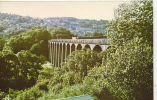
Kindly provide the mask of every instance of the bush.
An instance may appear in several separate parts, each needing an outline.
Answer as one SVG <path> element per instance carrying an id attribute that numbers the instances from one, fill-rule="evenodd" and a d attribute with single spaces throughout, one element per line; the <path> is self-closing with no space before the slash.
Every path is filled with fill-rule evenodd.
<path id="1" fill-rule="evenodd" d="M 97 52 L 89 49 L 82 49 L 84 50 L 80 50 L 73 52 L 72 53 L 72 54 L 67 57 L 66 62 L 63 63 L 63 68 L 67 71 L 72 71 L 76 73 L 79 73 L 77 72 L 81 73 L 82 78 L 83 77 L 87 76 L 88 72 L 88 70 L 92 69 L 92 68 L 98 64 L 102 63 L 101 62 Z"/>
<path id="2" fill-rule="evenodd" d="M 42 90 L 39 89 L 39 87 L 35 86 L 31 88 L 26 90 L 22 93 L 18 95 L 15 99 L 16 100 L 37 100 L 37 98 L 43 96 L 46 92 Z"/>

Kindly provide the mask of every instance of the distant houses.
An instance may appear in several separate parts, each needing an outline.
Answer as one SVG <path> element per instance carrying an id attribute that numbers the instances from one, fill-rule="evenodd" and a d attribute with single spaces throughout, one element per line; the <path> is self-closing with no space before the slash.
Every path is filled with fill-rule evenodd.
<path id="1" fill-rule="evenodd" d="M 1 13 L 0 14 L 0 20 L 1 22 L 0 27 L 5 29 L 1 31 L 0 30 L 0 35 L 5 32 L 6 35 L 10 30 L 14 29 L 19 30 L 28 30 L 34 27 L 39 26 L 48 28 L 53 27 L 58 27 L 56 26 L 64 27 L 69 30 L 73 33 L 78 35 L 81 36 L 85 36 L 83 35 L 89 36 L 93 34 L 91 33 L 97 32 L 101 33 L 106 34 L 106 27 L 105 27 L 107 22 L 109 21 L 105 20 L 98 20 L 100 21 L 95 20 L 83 19 L 79 19 L 71 17 L 53 17 L 41 19 L 39 18 L 34 18 L 27 16 L 22 16 L 13 14 Z"/>

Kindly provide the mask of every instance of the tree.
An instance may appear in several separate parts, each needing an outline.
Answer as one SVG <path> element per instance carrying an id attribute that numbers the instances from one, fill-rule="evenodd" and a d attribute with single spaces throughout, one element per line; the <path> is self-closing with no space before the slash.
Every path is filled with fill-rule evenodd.
<path id="1" fill-rule="evenodd" d="M 104 76 L 107 76 L 108 83 L 110 87 L 110 91 L 112 94 L 113 92 L 115 97 L 120 99 L 121 100 L 127 100 L 125 99 L 132 100 L 139 100 L 148 99 L 148 98 L 152 100 L 153 94 L 153 72 L 152 68 L 153 68 L 152 52 L 153 52 L 151 47 L 137 46 L 131 46 L 125 47 L 127 46 L 121 46 L 123 47 L 118 47 L 116 48 L 116 52 L 114 53 L 107 54 L 106 58 L 103 60 L 103 64 L 102 65 L 104 68 L 106 72 L 106 75 L 104 72 Z"/>
<path id="2" fill-rule="evenodd" d="M 29 51 L 23 51 L 17 52 L 19 53 L 15 55 L 12 51 L 8 50 L 2 50 L 4 51 L 0 51 L 0 83 L 1 83 L 0 88 L 3 91 L 8 92 L 9 88 L 15 89 L 18 90 L 24 89 L 29 87 L 35 84 L 36 81 L 39 73 L 39 72 L 37 71 L 42 69 L 41 64 L 43 64 L 45 62 L 46 58 L 43 56 L 36 56 L 35 54 L 31 54 Z"/>
<path id="3" fill-rule="evenodd" d="M 35 43 L 37 44 L 32 45 L 30 49 L 31 52 L 35 54 L 40 55 L 41 54 L 40 49 L 41 47 L 39 43 Z"/>
<path id="4" fill-rule="evenodd" d="M 50 34 L 47 30 L 40 27 L 35 27 L 37 28 L 32 28 L 32 29 L 26 32 L 16 36 L 14 36 L 10 39 L 7 42 L 4 47 L 4 49 L 9 50 L 7 49 L 14 51 L 12 52 L 17 53 L 21 51 L 22 50 L 29 50 L 30 48 L 31 52 L 33 52 L 35 54 L 39 55 L 43 55 L 47 57 L 48 57 L 48 40 L 51 39 L 51 35 Z M 39 52 L 35 52 L 32 50 L 35 50 L 35 43 L 37 45 L 38 43 L 38 48 L 36 48 L 36 50 Z"/>
<path id="5" fill-rule="evenodd" d="M 93 32 L 93 36 L 103 36 L 104 34 L 103 33 L 99 33 L 95 32 L 94 34 Z"/>
<path id="6" fill-rule="evenodd" d="M 65 64 L 64 62 L 63 65 L 67 71 L 73 71 L 77 73 L 78 72 L 82 74 L 82 76 L 87 76 L 88 72 L 88 70 L 89 70 L 93 67 L 99 64 L 100 62 L 100 60 L 98 56 L 98 53 L 92 50 L 88 49 L 82 49 L 84 50 L 80 50 L 73 52 L 72 53 L 69 57 L 68 55 L 68 59 L 67 57 Z"/>
<path id="7" fill-rule="evenodd" d="M 5 28 L 1 26 L 0 27 L 0 32 L 4 32 L 3 31 Z"/>
<path id="8" fill-rule="evenodd" d="M 57 38 L 70 38 L 74 36 L 77 36 L 75 35 L 65 28 L 61 27 L 52 27 L 47 30 L 51 33 L 53 39 L 54 37 L 54 39 Z"/>
<path id="9" fill-rule="evenodd" d="M 114 45 L 123 45 L 123 43 L 128 43 L 133 40 L 136 40 L 138 44 L 141 43 L 146 43 L 152 46 L 153 46 L 153 2 L 152 0 L 146 1 L 148 0 L 143 0 L 139 1 L 132 1 L 131 4 L 123 4 L 119 5 L 119 7 L 114 11 L 115 13 L 115 19 L 109 22 L 108 27 L 109 25 L 108 32 L 108 36 L 111 40 Z"/>
<path id="10" fill-rule="evenodd" d="M 5 43 L 6 43 L 6 39 L 5 41 L 4 39 L 0 37 L 0 51 L 2 51 Z"/>
<path id="11" fill-rule="evenodd" d="M 11 82 L 16 75 L 15 75 L 18 69 L 17 70 L 17 65 L 15 64 L 18 64 L 18 60 L 16 56 L 13 52 L 8 50 L 3 50 L 5 51 L 0 51 L 0 66 L 1 64 L 0 69 L 0 84 L 1 82 L 0 88 L 1 90 L 7 92 L 9 88 L 9 87 L 11 84 Z"/>
<path id="12" fill-rule="evenodd" d="M 104 67 L 107 72 L 109 76 L 107 79 L 109 84 L 108 87 L 110 88 L 109 91 L 114 94 L 112 95 L 116 98 L 122 100 L 142 100 L 153 99 L 153 41 L 153 10 L 152 1 L 150 0 L 148 1 L 133 1 L 132 0 L 130 4 L 121 4 L 115 11 L 115 19 L 109 22 L 108 27 L 108 36 L 111 40 L 112 45 L 114 45 L 116 51 L 113 53 L 108 54 L 104 55 L 104 58 L 102 66 Z"/>
<path id="13" fill-rule="evenodd" d="M 42 69 L 41 64 L 43 64 L 44 63 L 46 58 L 43 56 L 37 56 L 34 54 L 32 54 L 28 51 L 23 51 L 25 50 L 18 52 L 17 55 L 19 63 L 20 63 L 18 67 L 18 78 L 17 76 L 16 81 L 18 84 L 18 89 L 23 89 L 31 86 L 34 85 L 37 79 L 39 72 L 37 71 Z"/>

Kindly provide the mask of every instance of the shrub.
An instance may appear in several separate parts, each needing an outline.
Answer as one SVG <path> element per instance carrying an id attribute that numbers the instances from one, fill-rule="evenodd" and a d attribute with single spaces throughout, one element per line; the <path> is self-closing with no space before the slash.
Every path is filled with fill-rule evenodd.
<path id="1" fill-rule="evenodd" d="M 18 95 L 15 99 L 16 100 L 37 100 L 37 98 L 43 96 L 46 92 L 42 90 L 38 89 L 40 88 L 36 86 L 33 87 L 26 90 L 22 93 Z"/>

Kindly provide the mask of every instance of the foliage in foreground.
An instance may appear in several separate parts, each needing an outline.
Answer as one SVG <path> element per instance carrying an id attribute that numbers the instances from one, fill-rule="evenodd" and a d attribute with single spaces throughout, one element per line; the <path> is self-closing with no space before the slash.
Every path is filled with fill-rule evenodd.
<path id="1" fill-rule="evenodd" d="M 69 69 L 69 66 L 65 66 L 61 68 L 55 67 L 50 68 L 46 68 L 40 71 L 40 74 L 38 78 L 38 82 L 35 87 L 39 88 L 39 93 L 44 90 L 44 95 L 43 95 L 38 98 L 39 97 L 36 98 L 40 100 L 47 99 L 51 99 L 80 95 L 87 94 L 91 95 L 94 99 L 107 100 L 131 100 L 129 99 L 135 100 L 152 99 L 153 96 L 152 91 L 152 74 L 153 76 L 152 69 L 152 55 L 152 51 L 151 47 L 138 46 L 134 47 L 133 46 L 125 48 L 121 47 L 114 49 L 116 48 L 111 48 L 103 52 L 100 53 L 103 54 L 105 58 L 103 58 L 101 66 L 94 66 L 88 69 L 87 70 L 87 75 L 82 74 L 85 70 L 79 70 L 75 67 L 75 63 L 71 63 L 71 67 Z M 85 54 L 89 56 L 92 54 L 88 54 L 86 50 L 82 50 L 81 53 L 77 51 L 73 53 L 75 55 L 71 55 L 68 57 L 71 57 L 75 59 L 84 55 Z M 17 96 L 18 99 L 23 98 L 25 98 L 30 99 L 32 96 L 27 97 L 22 95 L 24 94 L 23 93 Z M 24 93 L 29 93 L 34 87 L 32 87 L 32 88 L 25 91 Z M 67 63 L 70 63 L 72 60 L 68 58 L 67 59 Z M 96 56 L 93 61 L 96 61 L 92 63 L 97 63 L 97 59 Z M 80 64 L 85 62 L 80 60 Z M 83 65 L 88 66 L 88 62 Z M 92 52 L 94 51 L 88 50 L 88 52 Z M 98 53 L 95 54 L 99 55 Z M 36 90 L 35 93 L 37 92 Z"/>
<path id="2" fill-rule="evenodd" d="M 18 90 L 24 89 L 28 87 L 30 87 L 35 83 L 38 76 L 38 70 L 40 70 L 42 68 L 41 65 L 45 60 L 46 58 L 43 56 L 39 56 L 39 57 L 33 54 L 32 54 L 28 51 L 22 51 L 15 55 L 12 51 L 4 50 L 5 51 L 0 51 L 0 61 L 1 65 L 0 72 L 0 83 L 1 81 L 0 89 L 3 91 L 8 92 L 9 87 L 10 88 Z"/>
<path id="3" fill-rule="evenodd" d="M 43 69 L 41 65 L 47 60 L 48 56 L 48 40 L 52 37 L 50 33 L 45 29 L 40 27 L 35 27 L 37 28 L 33 28 L 28 31 L 22 33 L 18 35 L 12 36 L 10 39 L 6 40 L 0 38 L 0 83 L 1 83 L 0 87 L 0 91 L 4 91 L 1 93 L 5 92 L 5 96 L 7 94 L 9 94 L 10 99 L 11 98 L 15 97 L 18 93 L 18 89 L 20 91 L 33 86 L 36 82 L 39 74 L 39 70 Z M 69 31 L 63 28 L 58 28 L 57 32 L 58 32 L 62 31 L 63 36 L 69 34 L 63 30 Z M 12 92 L 9 91 L 12 90 Z"/>
<path id="4" fill-rule="evenodd" d="M 41 70 L 36 84 L 34 87 L 24 90 L 24 92 L 18 95 L 15 99 L 23 100 L 24 99 L 37 99 L 41 100 L 46 99 L 51 99 L 87 94 L 91 95 L 94 99 L 99 100 L 149 100 L 153 100 L 153 51 L 152 40 L 153 40 L 152 36 L 153 32 L 152 19 L 152 1 L 132 1 L 131 4 L 125 5 L 121 5 L 119 9 L 116 9 L 118 13 L 115 20 L 112 20 L 109 24 L 109 32 L 107 36 L 111 38 L 111 42 L 114 44 L 114 48 L 107 49 L 107 50 L 100 53 L 100 54 L 90 50 L 83 50 L 74 52 L 66 59 L 66 63 L 63 63 L 63 67 L 59 68 L 60 67 L 45 68 Z M 14 65 L 12 61 L 10 62 L 10 54 L 14 56 L 11 56 L 16 58 L 14 60 L 18 59 L 10 52 L 7 63 L 6 64 Z M 138 16 L 143 16 L 140 20 Z M 127 9 L 132 6 L 131 10 Z M 140 13 L 136 13 L 137 10 Z M 123 21 L 127 19 L 129 21 Z M 136 9 L 132 8 L 136 7 Z M 9 75 L 6 77 L 10 77 Z"/>
<path id="5" fill-rule="evenodd" d="M 48 53 L 44 51 L 48 51 L 48 45 L 47 40 L 51 38 L 51 37 L 47 30 L 43 29 L 44 28 L 37 27 L 19 35 L 13 37 L 6 41 L 4 39 L 0 39 L 1 43 L 0 44 L 0 82 L 1 83 L 0 87 L 0 91 L 2 91 L 6 93 L 7 94 L 8 93 L 11 95 L 13 92 L 10 94 L 10 89 L 12 89 L 15 93 L 16 91 L 17 90 L 22 90 L 26 88 L 31 87 L 35 84 L 39 73 L 39 72 L 37 71 L 42 69 L 41 65 L 48 59 L 46 57 Z"/>
<path id="6" fill-rule="evenodd" d="M 114 47 L 95 55 L 95 52 L 93 59 L 90 53 L 94 51 L 76 51 L 66 59 L 66 63 L 64 63 L 62 68 L 43 69 L 40 73 L 38 81 L 42 83 L 45 90 L 46 94 L 36 99 L 48 99 L 66 97 L 87 94 L 91 95 L 94 99 L 107 100 L 153 100 L 153 49 L 152 42 L 153 38 L 152 37 L 153 31 L 152 20 L 153 22 L 152 13 L 152 0 L 148 1 L 133 1 L 129 4 L 124 4 L 120 5 L 116 12 L 115 20 L 110 21 L 108 27 L 108 37 L 111 38 L 111 42 L 113 43 Z M 92 64 L 87 62 L 86 58 L 91 60 Z M 22 94 L 17 96 L 17 98 L 23 98 Z M 28 93 L 31 89 L 26 90 Z M 98 61 L 98 58 L 102 60 Z"/>

